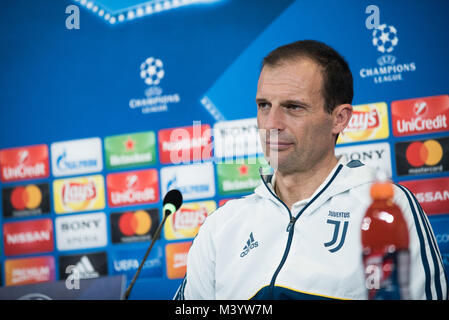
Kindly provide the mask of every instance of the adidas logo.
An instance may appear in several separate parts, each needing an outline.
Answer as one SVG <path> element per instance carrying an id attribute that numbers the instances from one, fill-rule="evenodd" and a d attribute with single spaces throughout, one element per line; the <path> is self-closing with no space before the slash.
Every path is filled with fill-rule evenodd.
<path id="1" fill-rule="evenodd" d="M 94 268 L 87 256 L 84 255 L 77 264 L 76 264 L 74 269 L 76 269 L 79 275 L 80 280 L 81 279 L 88 279 L 95 278 L 99 277 L 99 274 Z"/>
<path id="2" fill-rule="evenodd" d="M 248 254 L 251 249 L 258 247 L 258 242 L 254 240 L 253 233 L 251 232 L 245 246 L 244 247 L 242 252 L 240 255 L 241 258 L 245 257 Z"/>

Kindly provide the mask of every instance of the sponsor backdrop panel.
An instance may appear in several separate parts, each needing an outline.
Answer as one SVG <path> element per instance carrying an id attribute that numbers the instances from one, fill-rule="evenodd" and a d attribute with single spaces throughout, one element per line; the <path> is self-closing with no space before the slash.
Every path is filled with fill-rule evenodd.
<path id="1" fill-rule="evenodd" d="M 259 183 L 259 167 L 266 168 L 257 131 L 255 96 L 261 60 L 273 47 L 300 39 L 317 39 L 332 45 L 348 60 L 354 77 L 354 114 L 348 127 L 338 140 L 336 154 L 383 170 L 396 182 L 402 183 L 414 193 L 428 215 L 446 266 L 449 271 L 449 84 L 446 79 L 449 72 L 449 21 L 444 13 L 449 11 L 449 1 L 435 0 L 431 4 L 420 0 L 376 1 L 379 11 L 379 24 L 375 28 L 366 10 L 371 1 L 341 1 L 249 0 L 179 1 L 139 0 L 41 1 L 7 0 L 0 3 L 0 44 L 9 50 L 0 52 L 0 234 L 0 284 L 5 286 L 66 280 L 74 271 L 83 279 L 125 274 L 130 283 L 161 219 L 161 204 L 166 191 L 176 188 L 183 192 L 185 203 L 169 220 L 146 262 L 130 299 L 171 299 L 185 274 L 187 251 L 204 220 L 228 200 L 250 193 Z M 71 4 L 79 9 L 80 25 L 72 28 L 73 20 L 65 10 Z"/>

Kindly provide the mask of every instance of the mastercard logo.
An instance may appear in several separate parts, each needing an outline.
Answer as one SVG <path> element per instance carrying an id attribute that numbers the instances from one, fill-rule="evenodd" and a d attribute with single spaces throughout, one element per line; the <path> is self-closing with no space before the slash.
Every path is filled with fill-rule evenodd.
<path id="1" fill-rule="evenodd" d="M 27 186 L 22 186 L 14 188 L 12 192 L 10 197 L 10 201 L 14 209 L 19 210 L 32 209 L 36 209 L 41 204 L 42 198 L 42 193 L 40 189 L 35 185 L 29 185 Z"/>
<path id="2" fill-rule="evenodd" d="M 119 229 L 122 234 L 126 236 L 141 235 L 145 235 L 150 231 L 152 224 L 152 220 L 148 212 L 142 210 L 138 210 L 134 212 L 127 212 L 121 215 L 119 219 Z"/>
<path id="3" fill-rule="evenodd" d="M 406 158 L 409 164 L 415 167 L 419 167 L 425 165 L 429 166 L 433 166 L 439 163 L 443 156 L 443 149 L 441 145 L 438 141 L 434 140 L 428 140 L 424 142 L 418 141 L 412 143 L 407 147 L 406 154 Z"/>

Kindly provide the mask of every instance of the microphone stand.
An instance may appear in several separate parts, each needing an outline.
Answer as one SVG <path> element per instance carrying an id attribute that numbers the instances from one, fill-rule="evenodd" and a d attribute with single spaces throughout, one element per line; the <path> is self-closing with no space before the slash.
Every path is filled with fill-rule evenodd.
<path id="1" fill-rule="evenodd" d="M 166 210 L 162 221 L 158 227 L 154 235 L 151 243 L 145 254 L 145 255 L 138 268 L 138 269 L 135 274 L 123 297 L 123 300 L 128 300 L 131 291 L 137 279 L 150 252 L 156 241 L 159 237 L 162 229 L 163 224 L 164 225 L 167 218 L 170 214 L 170 210 Z"/>

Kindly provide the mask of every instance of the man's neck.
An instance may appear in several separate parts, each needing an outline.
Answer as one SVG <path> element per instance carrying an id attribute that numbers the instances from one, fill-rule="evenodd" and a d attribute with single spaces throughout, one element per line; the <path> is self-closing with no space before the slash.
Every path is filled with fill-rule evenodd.
<path id="1" fill-rule="evenodd" d="M 311 197 L 316 190 L 324 181 L 339 161 L 333 154 L 331 157 L 312 166 L 306 170 L 288 174 L 283 174 L 280 170 L 276 171 L 275 180 L 275 191 L 278 196 L 288 207 L 291 210 L 294 203 Z"/>

